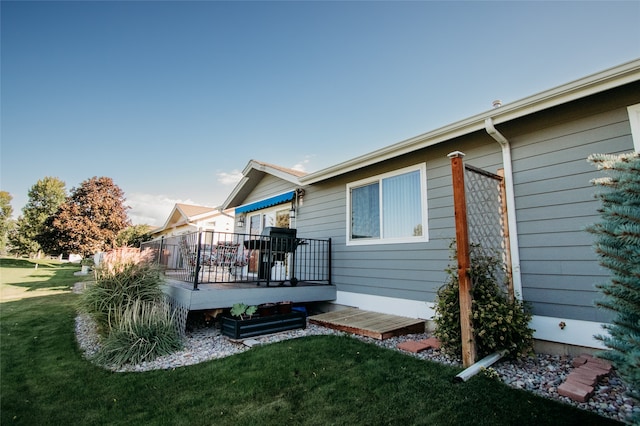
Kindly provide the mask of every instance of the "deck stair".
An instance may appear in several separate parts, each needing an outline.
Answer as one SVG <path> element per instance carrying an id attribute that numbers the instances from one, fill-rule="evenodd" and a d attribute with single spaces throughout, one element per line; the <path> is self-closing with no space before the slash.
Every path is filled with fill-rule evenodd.
<path id="1" fill-rule="evenodd" d="M 346 308 L 309 317 L 309 322 L 313 324 L 321 325 L 325 327 L 382 340 L 395 336 L 425 332 L 425 320 L 368 311 L 355 308 Z"/>

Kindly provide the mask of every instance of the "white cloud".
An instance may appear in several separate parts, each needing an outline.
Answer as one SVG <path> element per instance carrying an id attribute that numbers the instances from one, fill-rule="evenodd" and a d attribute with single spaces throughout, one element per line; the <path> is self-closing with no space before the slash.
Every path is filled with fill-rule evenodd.
<path id="1" fill-rule="evenodd" d="M 193 204 L 197 204 L 190 200 L 186 200 L 172 199 L 164 195 L 159 195 L 139 193 L 128 194 L 127 199 L 125 204 L 131 207 L 128 211 L 128 215 L 134 225 L 145 224 L 160 227 L 166 222 L 169 214 L 176 203 Z"/>
<path id="2" fill-rule="evenodd" d="M 220 183 L 224 185 L 230 185 L 235 184 L 240 181 L 243 176 L 241 171 L 235 170 L 229 173 L 225 172 L 218 172 L 217 175 L 218 179 L 216 180 Z"/>
<path id="3" fill-rule="evenodd" d="M 298 171 L 303 172 L 307 172 L 307 166 L 310 164 L 312 155 L 306 155 L 304 159 L 297 163 L 293 166 L 291 168 Z"/>

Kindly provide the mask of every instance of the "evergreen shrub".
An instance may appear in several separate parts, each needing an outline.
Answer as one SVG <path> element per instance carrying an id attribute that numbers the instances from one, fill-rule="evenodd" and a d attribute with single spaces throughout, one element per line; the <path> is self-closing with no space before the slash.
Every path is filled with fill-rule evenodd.
<path id="1" fill-rule="evenodd" d="M 640 400 L 640 153 L 616 155 L 594 154 L 587 159 L 601 170 L 608 172 L 608 176 L 593 180 L 592 183 L 605 189 L 595 195 L 601 200 L 601 221 L 590 227 L 589 231 L 596 235 L 595 249 L 600 259 L 600 263 L 611 271 L 611 278 L 609 282 L 596 285 L 605 298 L 596 302 L 596 305 L 616 314 L 613 321 L 603 327 L 609 334 L 596 336 L 600 340 L 611 350 L 599 354 L 602 358 L 609 359 L 629 386 L 633 397 Z M 634 421 L 640 424 L 640 414 L 636 414 Z"/>

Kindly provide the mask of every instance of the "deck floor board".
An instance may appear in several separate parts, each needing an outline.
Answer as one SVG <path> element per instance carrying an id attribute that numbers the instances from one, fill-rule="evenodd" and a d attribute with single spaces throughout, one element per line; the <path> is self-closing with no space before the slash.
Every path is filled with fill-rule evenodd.
<path id="1" fill-rule="evenodd" d="M 346 309 L 329 312 L 309 317 L 309 322 L 330 328 L 361 335 L 381 340 L 392 337 L 406 334 L 417 333 L 421 333 L 425 331 L 425 321 L 420 319 L 411 318 L 394 315 L 361 310 L 356 308 L 348 308 Z"/>

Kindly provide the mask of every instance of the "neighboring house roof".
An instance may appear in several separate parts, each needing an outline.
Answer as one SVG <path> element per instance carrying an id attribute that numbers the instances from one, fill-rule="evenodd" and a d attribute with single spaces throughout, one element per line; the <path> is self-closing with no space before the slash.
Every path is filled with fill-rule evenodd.
<path id="1" fill-rule="evenodd" d="M 383 148 L 304 176 L 300 177 L 300 183 L 307 185 L 328 179 L 408 153 L 444 142 L 473 132 L 485 130 L 485 123 L 488 118 L 497 125 L 572 101 L 640 80 L 640 58 L 626 63 L 542 92 L 512 103 L 506 104 L 488 111 Z"/>
<path id="2" fill-rule="evenodd" d="M 174 210 L 180 211 L 184 217 L 189 218 L 193 218 L 197 216 L 205 215 L 214 213 L 218 212 L 218 209 L 204 206 L 192 205 L 177 203 Z"/>
<path id="3" fill-rule="evenodd" d="M 152 234 L 159 233 L 167 229 L 189 224 L 210 217 L 214 217 L 224 213 L 218 208 L 195 205 L 176 203 L 173 208 L 167 220 L 163 226 L 152 231 Z"/>
<path id="4" fill-rule="evenodd" d="M 266 174 L 269 174 L 289 182 L 295 185 L 300 185 L 300 178 L 306 176 L 307 173 L 297 170 L 271 164 L 251 159 L 242 172 L 243 176 L 239 183 L 237 184 L 223 204 L 224 208 L 241 204 Z"/>

